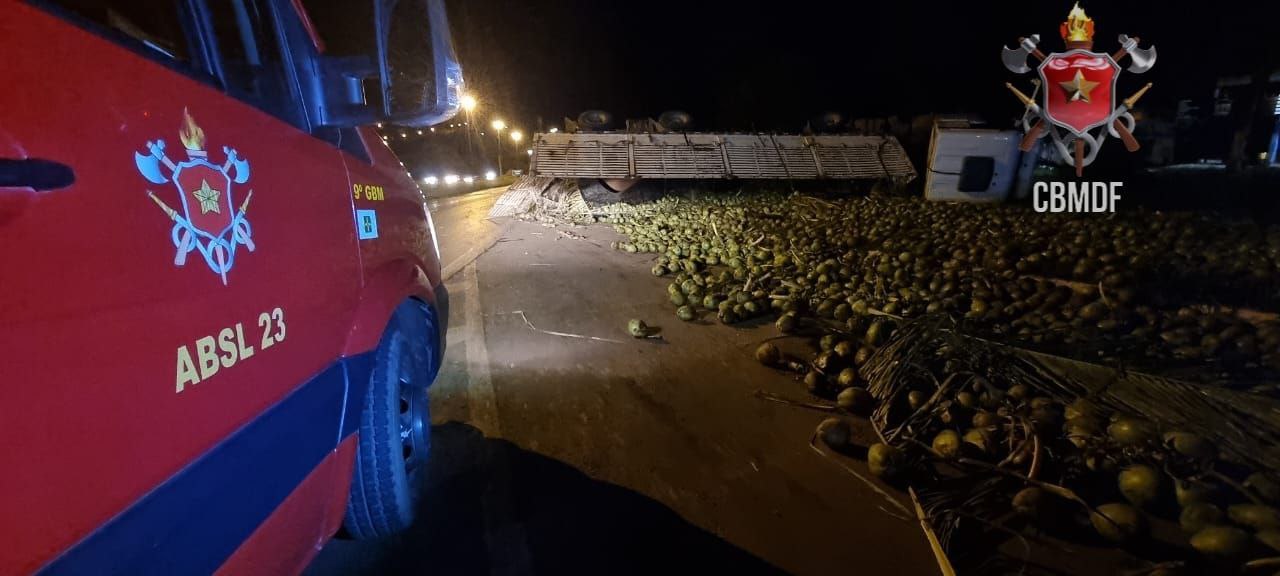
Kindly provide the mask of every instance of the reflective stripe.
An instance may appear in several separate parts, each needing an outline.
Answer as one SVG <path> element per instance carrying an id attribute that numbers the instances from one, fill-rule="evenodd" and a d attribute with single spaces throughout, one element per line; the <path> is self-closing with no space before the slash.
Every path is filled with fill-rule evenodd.
<path id="1" fill-rule="evenodd" d="M 335 447 L 333 430 L 342 430 L 342 438 L 354 430 L 351 421 L 358 423 L 359 399 L 365 394 L 373 352 L 334 363 L 324 370 L 46 565 L 42 574 L 209 574 L 218 568 Z M 344 403 L 344 394 L 349 394 L 353 401 Z"/>

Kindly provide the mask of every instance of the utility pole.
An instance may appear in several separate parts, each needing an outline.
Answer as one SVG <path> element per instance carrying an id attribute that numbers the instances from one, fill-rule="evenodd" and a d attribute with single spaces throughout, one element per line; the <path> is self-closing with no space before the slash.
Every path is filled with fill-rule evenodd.
<path id="1" fill-rule="evenodd" d="M 500 175 L 504 173 L 502 167 L 502 132 L 507 126 L 504 120 L 498 119 L 492 120 L 491 127 L 495 133 L 495 137 L 497 140 L 497 158 L 498 170 Z"/>
<path id="2" fill-rule="evenodd" d="M 498 172 L 500 175 L 504 173 L 502 165 L 502 137 L 500 131 L 495 131 L 495 136 L 497 140 L 497 162 Z"/>

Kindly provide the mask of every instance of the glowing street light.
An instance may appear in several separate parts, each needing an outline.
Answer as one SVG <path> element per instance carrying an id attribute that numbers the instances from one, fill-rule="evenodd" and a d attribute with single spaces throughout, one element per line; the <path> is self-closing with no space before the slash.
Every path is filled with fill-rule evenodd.
<path id="1" fill-rule="evenodd" d="M 491 181 L 496 180 L 497 176 L 495 172 L 491 170 L 486 171 L 484 177 L 486 181 Z"/>
<path id="2" fill-rule="evenodd" d="M 491 122 L 491 127 L 496 131 L 500 132 L 507 127 L 506 122 L 500 119 L 496 119 Z"/>
<path id="3" fill-rule="evenodd" d="M 460 102 L 461 106 L 465 112 L 470 113 L 477 107 L 478 102 L 474 95 L 468 94 L 461 95 Z"/>
<path id="4" fill-rule="evenodd" d="M 558 133 L 559 129 L 555 127 L 553 127 L 549 129 L 549 132 L 555 134 L 553 133 Z"/>
<path id="5" fill-rule="evenodd" d="M 459 182 L 460 178 L 457 174 L 449 174 L 444 177 L 444 183 L 449 186 L 455 185 Z"/>
<path id="6" fill-rule="evenodd" d="M 518 130 L 514 130 L 509 134 L 512 141 L 517 143 L 521 141 L 523 137 L 522 132 Z"/>
<path id="7" fill-rule="evenodd" d="M 435 175 L 430 175 L 423 178 L 423 183 L 429 186 L 434 186 L 438 185 L 439 181 L 438 177 L 434 176 Z"/>

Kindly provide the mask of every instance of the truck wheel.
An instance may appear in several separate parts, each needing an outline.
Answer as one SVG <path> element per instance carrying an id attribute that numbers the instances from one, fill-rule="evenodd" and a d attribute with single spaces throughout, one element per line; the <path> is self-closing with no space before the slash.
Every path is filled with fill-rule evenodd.
<path id="1" fill-rule="evenodd" d="M 375 352 L 374 365 L 362 412 L 352 482 L 344 522 L 345 531 L 355 539 L 368 539 L 391 535 L 408 527 L 412 523 L 423 484 L 421 477 L 430 447 L 430 423 L 427 387 L 435 375 L 434 365 L 439 357 L 431 348 L 429 334 L 435 334 L 434 319 L 429 308 L 417 302 L 407 302 L 397 309 Z"/>

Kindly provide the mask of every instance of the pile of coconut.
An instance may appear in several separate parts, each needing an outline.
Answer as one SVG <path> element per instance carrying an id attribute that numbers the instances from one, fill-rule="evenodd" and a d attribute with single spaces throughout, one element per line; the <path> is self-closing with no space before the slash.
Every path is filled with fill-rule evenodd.
<path id="1" fill-rule="evenodd" d="M 758 362 L 794 377 L 814 399 L 782 401 L 838 414 L 822 423 L 816 436 L 834 452 L 863 454 L 872 475 L 919 495 L 920 515 L 946 556 L 985 556 L 975 539 L 1041 532 L 1141 549 L 1153 526 L 1176 525 L 1175 558 L 1146 558 L 1161 570 L 1224 573 L 1241 567 L 1280 566 L 1280 485 L 1280 409 L 1273 382 L 1280 363 L 1280 229 L 1190 215 L 1133 214 L 1104 219 L 1040 214 L 1003 207 L 927 203 L 909 199 L 820 199 L 791 193 L 716 198 L 667 198 L 641 205 L 610 205 L 595 215 L 629 237 L 613 247 L 626 252 L 655 254 L 651 274 L 670 279 L 666 295 L 681 321 L 712 317 L 727 325 L 771 322 L 779 338 L 813 342 L 817 352 L 790 356 L 770 340 L 755 350 Z M 1082 384 L 1036 363 L 1024 350 L 1037 350 L 1115 367 L 1116 381 L 1131 367 L 1193 376 L 1215 396 L 1177 380 L 1157 381 L 1135 386 L 1105 380 Z M 852 429 L 865 418 L 880 442 L 851 447 Z"/>

